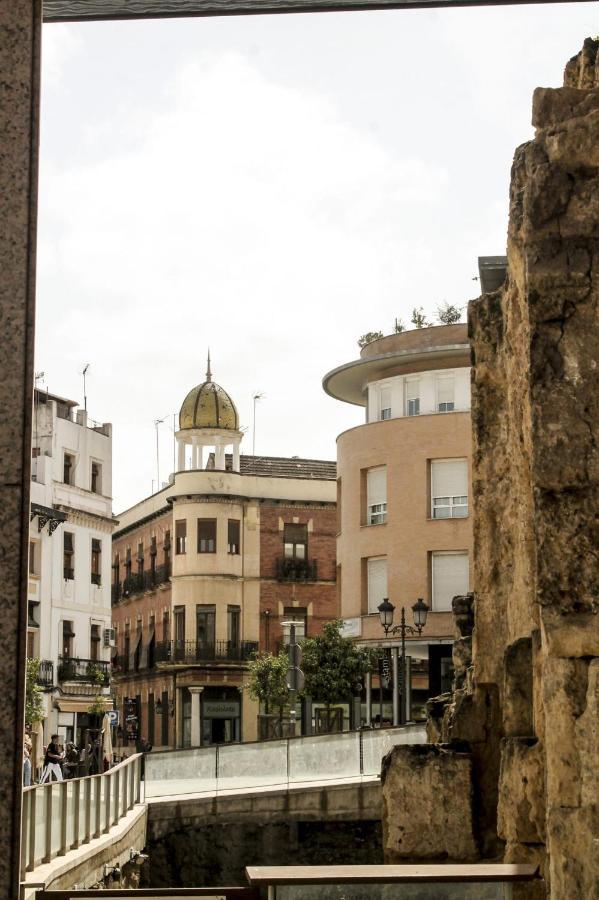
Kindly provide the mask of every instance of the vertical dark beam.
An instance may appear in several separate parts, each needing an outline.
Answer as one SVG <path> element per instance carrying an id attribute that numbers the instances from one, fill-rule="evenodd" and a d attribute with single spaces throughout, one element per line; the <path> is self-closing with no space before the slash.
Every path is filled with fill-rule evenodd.
<path id="1" fill-rule="evenodd" d="M 3 586 L 0 596 L 0 680 L 4 696 L 0 709 L 0 745 L 2 756 L 0 771 L 0 795 L 5 813 L 0 820 L 0 900 L 19 897 L 19 872 L 27 605 L 27 570 L 34 330 L 36 218 L 37 196 L 40 60 L 41 0 L 9 0 L 0 4 L 0 238 L 0 565 Z"/>

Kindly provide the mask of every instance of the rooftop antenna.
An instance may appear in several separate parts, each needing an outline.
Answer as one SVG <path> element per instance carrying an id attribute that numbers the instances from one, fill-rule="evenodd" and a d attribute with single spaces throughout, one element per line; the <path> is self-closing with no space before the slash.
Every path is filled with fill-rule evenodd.
<path id="1" fill-rule="evenodd" d="M 255 456 L 255 448 L 256 426 L 256 403 L 261 400 L 264 399 L 265 395 L 264 393 L 259 391 L 254 393 L 252 397 L 253 401 L 253 429 L 252 452 L 252 456 Z"/>
<path id="2" fill-rule="evenodd" d="M 82 372 L 83 380 L 84 404 L 84 410 L 87 411 L 86 383 L 86 374 L 89 368 L 90 364 L 88 362 L 84 367 Z"/>
<path id="3" fill-rule="evenodd" d="M 206 379 L 207 383 L 212 381 L 211 365 L 210 355 L 210 351 L 208 347 L 207 364 Z"/>
<path id="4" fill-rule="evenodd" d="M 156 450 L 157 472 L 157 490 L 160 490 L 160 483 L 159 460 L 159 431 L 158 426 L 163 423 L 167 417 L 165 415 L 164 417 L 155 419 L 154 422 L 156 433 Z"/>

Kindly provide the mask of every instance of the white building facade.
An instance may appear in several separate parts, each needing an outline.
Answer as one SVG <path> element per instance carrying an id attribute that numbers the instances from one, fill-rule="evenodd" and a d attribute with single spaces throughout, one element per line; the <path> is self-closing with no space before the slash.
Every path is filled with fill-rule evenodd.
<path id="1" fill-rule="evenodd" d="M 112 429 L 110 423 L 98 424 L 89 420 L 85 410 L 76 410 L 77 403 L 36 389 L 33 422 L 30 545 L 28 592 L 29 612 L 27 646 L 28 657 L 41 660 L 38 680 L 44 689 L 44 744 L 54 732 L 80 746 L 85 738 L 85 730 L 98 722 L 88 710 L 96 697 L 102 695 L 105 708 L 112 708 L 110 693 L 111 600 L 112 468 Z"/>

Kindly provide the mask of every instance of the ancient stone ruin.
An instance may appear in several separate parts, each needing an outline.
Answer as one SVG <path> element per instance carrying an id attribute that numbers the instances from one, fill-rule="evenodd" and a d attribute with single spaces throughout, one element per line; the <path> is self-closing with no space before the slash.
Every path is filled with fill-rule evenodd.
<path id="1" fill-rule="evenodd" d="M 387 861 L 494 859 L 498 861 L 538 863 L 542 880 L 517 887 L 514 897 L 586 900 L 599 897 L 599 109 L 599 41 L 587 39 L 581 52 L 566 65 L 563 88 L 535 90 L 533 104 L 534 139 L 516 150 L 511 177 L 507 278 L 504 287 L 469 304 L 469 328 L 473 351 L 474 508 L 475 522 L 475 594 L 454 600 L 457 636 L 454 652 L 455 680 L 453 693 L 429 702 L 429 737 L 434 745 L 396 748 L 386 760 L 384 775 L 384 842 Z"/>

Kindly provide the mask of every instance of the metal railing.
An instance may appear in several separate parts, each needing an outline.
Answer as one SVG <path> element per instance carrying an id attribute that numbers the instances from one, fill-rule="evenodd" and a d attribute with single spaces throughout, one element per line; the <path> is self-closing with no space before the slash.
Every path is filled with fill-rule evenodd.
<path id="1" fill-rule="evenodd" d="M 168 582 L 171 574 L 171 567 L 169 562 L 152 569 L 127 576 L 122 582 L 118 581 L 113 583 L 111 589 L 112 602 L 115 602 L 123 598 L 129 597 L 133 594 L 151 590 L 160 585 Z"/>
<path id="2" fill-rule="evenodd" d="M 23 879 L 26 871 L 32 871 L 37 866 L 80 846 L 106 833 L 141 800 L 141 770 L 142 754 L 136 754 L 103 774 L 33 786 L 23 790 L 23 802 L 21 840 L 21 870 Z"/>
<path id="3" fill-rule="evenodd" d="M 92 683 L 97 683 L 97 673 L 101 671 L 103 678 L 103 684 L 108 686 L 110 679 L 110 663 L 106 661 L 67 657 L 59 657 L 57 677 L 59 682 L 68 681 L 76 681 Z"/>
<path id="4" fill-rule="evenodd" d="M 289 738 L 271 741 L 152 752 L 145 758 L 145 797 L 229 790 L 243 791 L 258 787 L 287 787 L 292 784 L 303 784 L 318 781 L 340 781 L 380 775 L 382 758 L 394 745 L 426 743 L 426 726 L 417 724 L 410 724 L 401 727 Z"/>
<path id="5" fill-rule="evenodd" d="M 238 643 L 229 641 L 216 641 L 210 644 L 196 641 L 168 641 L 157 643 L 155 653 L 156 663 L 189 663 L 201 661 L 248 661 L 258 650 L 258 642 L 244 641 Z"/>
<path id="6" fill-rule="evenodd" d="M 317 560 L 304 560 L 284 557 L 276 559 L 276 576 L 278 581 L 301 581 L 308 582 L 317 580 Z"/>
<path id="7" fill-rule="evenodd" d="M 53 687 L 54 683 L 54 663 L 50 660 L 40 660 L 36 682 L 43 687 Z"/>

